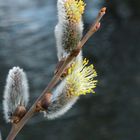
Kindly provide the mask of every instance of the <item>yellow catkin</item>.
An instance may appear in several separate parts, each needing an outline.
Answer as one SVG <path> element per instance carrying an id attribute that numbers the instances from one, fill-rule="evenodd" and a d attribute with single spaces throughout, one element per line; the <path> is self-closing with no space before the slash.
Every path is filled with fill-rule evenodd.
<path id="1" fill-rule="evenodd" d="M 75 24 L 75 23 L 79 23 L 82 15 L 84 12 L 85 6 L 85 2 L 84 4 L 83 0 L 66 0 L 65 4 L 64 5 L 66 13 L 66 17 L 70 23 Z"/>
<path id="2" fill-rule="evenodd" d="M 97 80 L 93 79 L 97 76 L 97 74 L 95 70 L 93 65 L 88 65 L 88 62 L 90 62 L 86 59 L 84 59 L 82 64 L 78 62 L 75 62 L 69 69 L 69 74 L 66 78 L 67 85 L 66 89 L 67 87 L 67 95 L 71 96 L 72 95 L 76 96 L 88 94 L 86 93 L 94 93 L 94 90 L 93 90 L 96 86 Z"/>

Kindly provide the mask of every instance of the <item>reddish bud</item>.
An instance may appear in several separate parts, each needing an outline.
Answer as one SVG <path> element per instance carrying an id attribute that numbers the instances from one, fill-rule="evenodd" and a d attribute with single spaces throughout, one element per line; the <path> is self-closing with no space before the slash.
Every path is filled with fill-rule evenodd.
<path id="1" fill-rule="evenodd" d="M 18 106 L 13 114 L 11 118 L 11 122 L 14 123 L 18 123 L 23 117 L 26 113 L 26 108 L 23 106 Z"/>
<path id="2" fill-rule="evenodd" d="M 47 110 L 48 107 L 51 101 L 51 98 L 52 94 L 50 93 L 46 93 L 43 97 L 41 101 L 38 101 L 37 105 L 36 106 L 36 110 L 37 112 L 45 110 Z"/>

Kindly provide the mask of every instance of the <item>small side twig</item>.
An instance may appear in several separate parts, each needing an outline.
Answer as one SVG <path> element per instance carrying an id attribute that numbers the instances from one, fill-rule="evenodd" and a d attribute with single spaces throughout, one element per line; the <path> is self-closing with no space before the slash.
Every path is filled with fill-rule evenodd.
<path id="1" fill-rule="evenodd" d="M 107 8 L 102 8 L 99 13 L 94 23 L 91 27 L 87 33 L 78 44 L 76 49 L 71 52 L 64 60 L 60 67 L 59 68 L 57 72 L 54 76 L 51 81 L 42 93 L 35 102 L 25 115 L 19 122 L 20 123 L 14 124 L 13 125 L 11 131 L 8 136 L 6 140 L 13 140 L 16 136 L 18 133 L 26 123 L 34 114 L 36 111 L 36 106 L 39 100 L 40 101 L 43 97 L 44 95 L 52 90 L 52 89 L 57 83 L 60 79 L 61 76 L 63 72 L 74 58 L 78 55 L 83 46 L 86 42 L 100 27 L 100 21 L 105 13 L 106 9 Z"/>
<path id="2" fill-rule="evenodd" d="M 99 12 L 98 16 L 96 17 L 95 22 L 94 22 L 89 30 L 79 43 L 78 46 L 80 48 L 84 47 L 83 46 L 92 35 L 97 31 L 98 31 L 98 30 L 100 27 L 100 21 L 106 12 L 106 7 L 103 7 Z"/>

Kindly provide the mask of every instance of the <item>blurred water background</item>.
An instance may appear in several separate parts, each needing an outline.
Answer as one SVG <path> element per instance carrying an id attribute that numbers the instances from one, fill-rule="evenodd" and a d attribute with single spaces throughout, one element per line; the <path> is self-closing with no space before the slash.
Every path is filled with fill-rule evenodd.
<path id="1" fill-rule="evenodd" d="M 83 55 L 90 60 L 90 62 L 94 64 L 98 74 L 98 85 L 96 89 L 96 94 L 82 97 L 70 111 L 60 118 L 52 121 L 48 121 L 43 118 L 42 115 L 38 115 L 31 119 L 21 132 L 20 132 L 16 140 L 27 140 L 32 139 L 37 140 L 41 138 L 43 140 L 140 140 L 140 60 L 140 0 L 114 0 L 110 1 L 94 0 L 85 0 L 87 4 L 84 16 L 85 29 L 84 32 L 88 30 L 100 7 L 107 6 L 108 8 L 106 16 L 102 19 L 102 27 L 86 44 L 83 51 Z M 0 127 L 4 140 L 10 129 L 10 125 L 5 123 L 2 114 L 2 99 L 5 82 L 6 77 L 9 69 L 14 66 L 21 66 L 27 73 L 30 86 L 30 106 L 45 87 L 51 78 L 57 62 L 54 32 L 54 28 L 57 22 L 57 17 L 56 0 L 0 0 L 0 94 L 1 103 L 0 101 Z"/>

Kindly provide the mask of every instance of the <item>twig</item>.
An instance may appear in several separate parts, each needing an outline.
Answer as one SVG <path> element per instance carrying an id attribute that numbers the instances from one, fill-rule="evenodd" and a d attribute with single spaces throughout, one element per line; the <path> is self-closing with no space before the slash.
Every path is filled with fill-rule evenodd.
<path id="1" fill-rule="evenodd" d="M 95 21 L 92 25 L 90 29 L 82 39 L 79 43 L 78 47 L 81 48 L 82 48 L 82 47 L 87 41 L 100 27 L 100 21 L 104 15 L 106 11 L 106 7 L 102 8 L 99 12 L 99 13 L 97 17 L 96 17 Z"/>
<path id="2" fill-rule="evenodd" d="M 72 51 L 68 57 L 66 57 L 61 66 L 58 70 L 56 74 L 54 76 L 51 81 L 42 93 L 35 102 L 25 115 L 20 121 L 19 123 L 13 125 L 11 130 L 6 140 L 13 140 L 19 132 L 29 119 L 33 116 L 36 111 L 36 106 L 39 100 L 41 100 L 43 98 L 44 94 L 50 92 L 52 89 L 60 79 L 60 78 L 62 74 L 65 69 L 69 64 L 79 53 L 83 46 L 86 42 L 91 36 L 92 35 L 100 28 L 100 21 L 104 14 L 105 14 L 106 8 L 102 8 L 99 13 L 94 23 L 91 27 L 89 31 L 87 33 L 78 44 L 76 49 Z"/>

